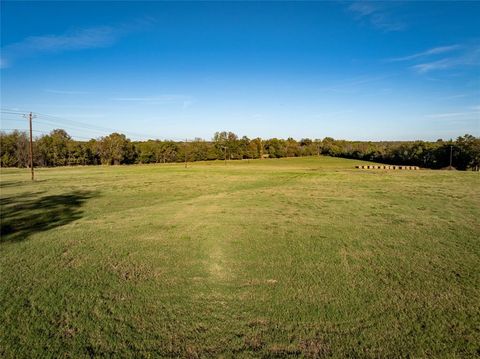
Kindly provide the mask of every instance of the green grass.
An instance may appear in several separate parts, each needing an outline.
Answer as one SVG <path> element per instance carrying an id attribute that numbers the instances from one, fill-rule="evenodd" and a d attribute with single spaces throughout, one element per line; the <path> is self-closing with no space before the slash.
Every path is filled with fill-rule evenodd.
<path id="1" fill-rule="evenodd" d="M 324 157 L 253 161 L 195 163 L 185 170 L 183 164 L 37 169 L 37 182 L 30 183 L 28 169 L 5 169 L 1 170 L 2 234 L 0 245 L 0 357 L 13 357 L 233 357 L 473 357 L 480 354 L 480 176 L 474 172 L 355 170 L 356 161 Z"/>

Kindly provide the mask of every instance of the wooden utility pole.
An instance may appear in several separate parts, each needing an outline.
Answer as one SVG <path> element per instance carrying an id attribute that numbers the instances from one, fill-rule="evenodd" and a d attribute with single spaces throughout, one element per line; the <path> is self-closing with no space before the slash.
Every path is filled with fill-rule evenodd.
<path id="1" fill-rule="evenodd" d="M 450 163 L 449 167 L 451 168 L 452 167 L 452 163 L 453 155 L 452 157 L 453 153 L 453 145 L 451 145 L 450 148 Z"/>
<path id="2" fill-rule="evenodd" d="M 224 164 L 227 165 L 227 148 L 228 147 L 224 146 Z"/>
<path id="3" fill-rule="evenodd" d="M 34 116 L 33 115 L 31 111 L 28 116 L 29 122 L 29 140 L 30 138 L 29 147 L 30 164 L 31 172 L 31 180 L 34 181 L 34 174 L 33 155 L 33 145 L 32 126 L 32 120 Z"/>
<path id="4" fill-rule="evenodd" d="M 185 168 L 187 168 L 187 160 L 188 156 L 187 149 L 187 138 L 185 141 Z"/>

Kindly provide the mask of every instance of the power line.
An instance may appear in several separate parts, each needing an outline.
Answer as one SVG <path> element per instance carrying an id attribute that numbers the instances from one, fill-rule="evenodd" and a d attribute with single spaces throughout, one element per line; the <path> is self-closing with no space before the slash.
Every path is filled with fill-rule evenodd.
<path id="1" fill-rule="evenodd" d="M 11 128 L 5 129 L 7 128 L 1 128 L 0 131 L 16 131 L 25 132 L 29 130 L 28 128 Z M 44 130 L 46 131 L 32 129 L 32 132 L 47 135 L 51 134 L 51 131 Z M 68 134 L 73 138 L 78 138 L 88 140 L 92 140 L 92 138 L 90 137 L 85 137 L 72 134 Z"/>
<path id="2" fill-rule="evenodd" d="M 14 119 L 0 118 L 1 121 L 19 121 L 23 122 L 26 120 L 18 119 Z"/>
<path id="3" fill-rule="evenodd" d="M 43 121 L 47 121 L 51 124 L 58 124 L 66 128 L 70 127 L 75 130 L 79 130 L 99 133 L 103 135 L 107 135 L 114 132 L 122 133 L 133 139 L 135 141 L 141 141 L 147 139 L 153 139 L 151 140 L 162 139 L 158 137 L 155 137 L 150 134 L 149 135 L 127 131 L 120 130 L 106 127 L 98 126 L 53 115 L 35 112 L 34 114 Z M 24 111 L 23 113 L 18 110 L 3 108 L 1 110 L 2 113 L 23 115 Z M 178 138 L 163 138 L 163 140 L 171 140 L 179 142 L 182 142 L 182 139 Z M 41 123 L 37 120 L 33 122 Z"/>
<path id="4" fill-rule="evenodd" d="M 9 129 L 2 128 L 1 131 L 27 131 L 30 129 L 26 128 L 12 128 L 14 129 L 8 128 Z M 47 134 L 50 133 L 46 131 L 34 130 L 32 129 L 32 132 L 43 133 L 43 134 Z"/>
<path id="5" fill-rule="evenodd" d="M 118 130 L 111 128 L 102 127 L 90 124 L 72 120 L 55 116 L 38 113 L 39 117 L 53 122 L 62 123 L 66 122 L 71 124 L 94 129 L 102 131 L 118 131 Z"/>
<path id="6" fill-rule="evenodd" d="M 35 113 L 41 117 L 48 119 L 46 120 L 55 121 L 61 123 L 65 122 L 70 123 L 73 125 L 91 129 L 98 131 L 117 132 L 123 133 L 128 135 L 131 137 L 140 137 L 151 138 L 151 135 L 135 133 L 134 132 L 126 131 L 105 127 L 98 126 L 68 119 L 62 117 L 45 114 L 39 113 Z"/>
<path id="7" fill-rule="evenodd" d="M 12 114 L 17 114 L 21 115 L 24 113 L 17 111 L 2 110 L 0 111 L 1 113 Z"/>
<path id="8" fill-rule="evenodd" d="M 79 128 L 75 128 L 67 126 L 61 125 L 62 128 L 70 129 L 78 131 L 87 132 L 96 132 L 98 131 L 92 130 Z M 33 121 L 34 123 L 39 124 L 47 125 L 53 128 L 51 129 L 57 129 L 52 125 L 56 125 L 58 124 L 41 121 Z M 24 122 L 24 120 L 18 119 L 8 119 L 2 118 L 1 121 L 9 121 Z M 87 139 L 90 139 L 101 136 L 97 134 L 97 136 L 93 136 Z M 82 136 L 77 136 L 72 134 L 71 136 L 74 137 L 80 137 Z M 82 137 L 85 138 L 87 137 Z"/>
<path id="9" fill-rule="evenodd" d="M 116 129 L 105 127 L 98 126 L 78 121 L 71 120 L 66 118 L 42 113 L 35 112 L 35 115 L 43 120 L 60 124 L 64 126 L 69 123 L 74 126 L 81 129 L 86 129 L 98 132 L 102 134 L 116 132 L 124 133 L 130 137 L 147 138 L 152 138 L 152 135 L 142 134 L 136 133 L 128 131 L 123 131 Z M 1 112 L 7 114 L 14 114 L 23 115 L 23 113 L 15 110 L 6 109 L 2 109 Z"/>
<path id="10" fill-rule="evenodd" d="M 20 113 L 21 114 L 25 114 L 23 113 L 28 112 L 24 109 L 20 109 L 16 108 L 11 109 L 3 107 L 1 109 L 0 107 L 0 111 L 4 112 L 4 111 Z"/>
<path id="11" fill-rule="evenodd" d="M 66 126 L 60 123 L 51 122 L 47 120 L 44 120 L 40 121 L 35 121 L 35 123 L 39 123 L 48 125 L 53 126 L 53 125 L 57 126 L 58 125 L 62 126 L 62 128 L 77 130 L 85 131 L 90 132 L 95 132 L 104 135 L 104 132 L 99 130 L 94 130 L 86 128 L 82 128 L 78 126 Z"/>

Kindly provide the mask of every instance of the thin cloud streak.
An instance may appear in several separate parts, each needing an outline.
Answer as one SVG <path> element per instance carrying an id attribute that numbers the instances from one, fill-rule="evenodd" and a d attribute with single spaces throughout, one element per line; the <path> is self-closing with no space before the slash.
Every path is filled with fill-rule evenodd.
<path id="1" fill-rule="evenodd" d="M 450 68 L 450 67 L 454 66 L 454 60 L 450 58 L 446 58 L 446 59 L 439 60 L 431 62 L 418 64 L 410 67 L 412 68 L 412 69 L 421 74 L 423 74 L 432 71 L 446 69 Z"/>
<path id="2" fill-rule="evenodd" d="M 132 101 L 137 102 L 154 101 L 158 101 L 171 102 L 181 100 L 190 99 L 190 97 L 189 96 L 179 95 L 171 95 L 167 94 L 167 95 L 152 96 L 142 97 L 119 97 L 111 98 L 111 100 L 118 101 Z"/>
<path id="3" fill-rule="evenodd" d="M 401 31 L 406 29 L 406 24 L 400 21 L 392 19 L 392 16 L 386 11 L 384 7 L 380 7 L 378 2 L 375 3 L 367 1 L 357 1 L 350 4 L 347 9 L 354 14 L 356 20 L 362 20 L 366 19 L 375 27 L 379 29 L 384 31 L 389 32 Z"/>
<path id="4" fill-rule="evenodd" d="M 471 94 L 455 94 L 457 95 L 452 95 L 439 98 L 441 100 L 454 100 L 460 98 L 464 98 L 472 96 Z"/>
<path id="5" fill-rule="evenodd" d="M 467 66 L 480 66 L 480 47 L 474 47 L 468 49 L 464 52 L 458 56 L 454 57 L 444 58 L 436 61 L 426 62 L 418 64 L 411 66 L 412 69 L 421 74 L 424 74 L 433 71 L 442 70 Z"/>
<path id="6" fill-rule="evenodd" d="M 70 30 L 60 35 L 52 34 L 37 36 L 31 36 L 27 37 L 21 41 L 4 46 L 1 49 L 0 68 L 6 68 L 12 66 L 15 61 L 19 59 L 26 58 L 40 54 L 65 52 L 66 51 L 75 51 L 94 48 L 100 48 L 112 46 L 122 36 L 126 34 L 149 26 L 153 21 L 150 19 L 142 19 L 129 24 L 117 26 L 101 26 Z"/>
<path id="7" fill-rule="evenodd" d="M 454 51 L 460 48 L 461 48 L 461 46 L 457 44 L 454 45 L 446 46 L 435 47 L 422 52 L 402 57 L 387 59 L 387 61 L 391 62 L 395 62 L 408 61 L 416 59 L 433 55 L 441 54 Z"/>
<path id="8" fill-rule="evenodd" d="M 62 117 L 69 118 L 90 119 L 96 119 L 108 117 L 108 115 L 104 114 L 84 114 L 69 113 L 62 115 Z"/>
<path id="9" fill-rule="evenodd" d="M 92 92 L 84 91 L 78 91 L 62 90 L 48 89 L 44 89 L 44 92 L 55 94 L 70 95 L 77 95 L 92 94 Z"/>
<path id="10" fill-rule="evenodd" d="M 477 44 L 452 44 L 454 45 L 449 45 L 430 48 L 424 51 L 401 57 L 386 59 L 385 62 L 410 62 L 409 68 L 420 74 L 425 74 L 433 71 L 446 70 L 452 68 L 457 68 L 467 66 L 476 66 L 480 65 L 480 46 Z M 448 57 L 442 56 L 440 59 L 438 55 L 444 55 L 448 53 Z"/>
<path id="11" fill-rule="evenodd" d="M 112 27 L 105 26 L 90 28 L 67 32 L 61 35 L 55 35 L 33 36 L 26 38 L 22 41 L 2 47 L 2 56 L 1 65 L 3 69 L 10 66 L 19 59 L 33 56 L 37 54 L 46 53 L 51 53 L 86 49 L 93 48 L 98 48 L 110 46 L 115 42 L 119 34 L 117 30 Z"/>
<path id="12" fill-rule="evenodd" d="M 150 104 L 162 104 L 181 103 L 184 109 L 190 107 L 194 103 L 194 99 L 190 96 L 183 95 L 169 94 L 154 96 L 138 97 L 117 97 L 109 99 L 113 101 L 128 102 L 140 102 Z"/>
<path id="13" fill-rule="evenodd" d="M 388 78 L 395 76 L 394 73 L 390 75 L 378 76 L 361 76 L 348 80 L 346 80 L 334 85 L 320 88 L 319 91 L 324 92 L 351 92 L 358 89 L 358 86 L 379 81 Z"/>
<path id="14" fill-rule="evenodd" d="M 331 112 L 321 113 L 315 115 L 314 118 L 326 118 L 333 117 L 335 118 L 340 115 L 344 115 L 346 114 L 353 113 L 353 110 L 343 110 L 339 111 L 335 111 Z"/>
<path id="15" fill-rule="evenodd" d="M 468 112 L 462 112 L 442 113 L 425 115 L 426 118 L 438 119 L 445 118 L 454 118 L 463 117 L 476 116 L 480 115 L 480 111 L 472 111 Z"/>

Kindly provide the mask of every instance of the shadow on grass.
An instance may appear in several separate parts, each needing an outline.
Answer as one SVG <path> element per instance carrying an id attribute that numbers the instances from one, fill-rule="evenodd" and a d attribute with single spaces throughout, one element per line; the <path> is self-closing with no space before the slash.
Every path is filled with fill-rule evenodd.
<path id="1" fill-rule="evenodd" d="M 85 201 L 95 196 L 95 193 L 90 191 L 76 191 L 71 193 L 58 195 L 51 195 L 38 197 L 39 193 L 29 193 L 0 199 L 0 242 L 12 242 L 25 240 L 32 234 L 49 230 L 53 228 L 65 225 L 81 218 L 82 214 L 81 208 Z"/>
<path id="2" fill-rule="evenodd" d="M 18 186 L 22 184 L 22 182 L 18 181 L 0 181 L 0 188 L 13 187 Z"/>

